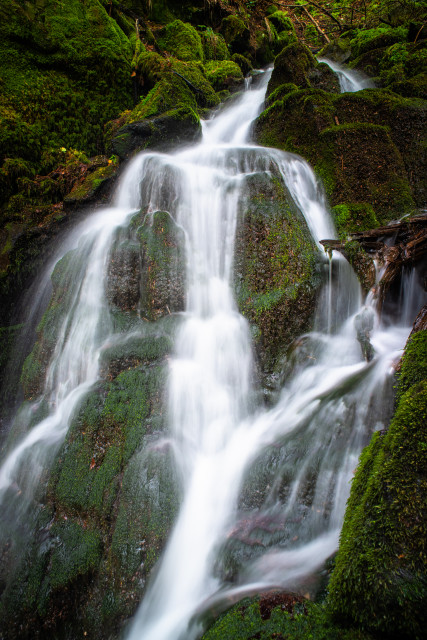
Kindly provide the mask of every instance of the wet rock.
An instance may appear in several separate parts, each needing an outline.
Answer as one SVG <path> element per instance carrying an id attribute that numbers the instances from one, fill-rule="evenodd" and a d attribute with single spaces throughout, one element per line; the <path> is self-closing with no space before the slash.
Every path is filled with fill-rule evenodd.
<path id="1" fill-rule="evenodd" d="M 357 339 L 361 346 L 362 355 L 367 362 L 369 362 L 373 359 L 375 352 L 370 340 L 371 331 L 373 330 L 375 317 L 372 309 L 365 307 L 355 318 L 354 323 Z"/>
<path id="2" fill-rule="evenodd" d="M 122 159 L 126 159 L 135 152 L 149 148 L 160 150 L 169 150 L 178 145 L 197 142 L 201 137 L 200 121 L 194 112 L 184 107 L 170 113 L 166 113 L 154 118 L 128 124 L 121 128 L 113 139 L 111 145 L 113 152 Z"/>
<path id="3" fill-rule="evenodd" d="M 108 266 L 107 297 L 110 303 L 122 311 L 136 311 L 140 296 L 140 279 L 141 267 L 140 248 L 137 242 L 127 239 L 118 242 L 114 249 Z"/>
<path id="4" fill-rule="evenodd" d="M 158 211 L 144 218 L 144 223 L 137 229 L 142 248 L 141 309 L 142 316 L 151 320 L 156 320 L 166 315 L 183 310 L 185 305 L 185 252 L 183 231 L 177 225 L 168 212 Z"/>
<path id="5" fill-rule="evenodd" d="M 307 73 L 317 65 L 316 61 L 312 53 L 306 46 L 298 42 L 289 45 L 282 50 L 280 54 L 276 57 L 273 71 L 268 85 L 267 96 L 280 85 L 287 83 L 292 83 L 301 88 L 310 86 Z"/>
<path id="6" fill-rule="evenodd" d="M 106 201 L 111 193 L 114 182 L 114 177 L 118 168 L 116 165 L 108 163 L 106 158 L 105 163 L 89 173 L 82 183 L 76 184 L 73 188 L 64 198 L 64 208 L 71 209 L 89 205 L 97 202 Z"/>
<path id="7" fill-rule="evenodd" d="M 317 281 L 316 263 L 318 254 L 307 228 L 305 221 L 294 205 L 286 189 L 266 175 L 258 174 L 246 179 L 249 196 L 242 207 L 241 220 L 237 227 L 235 258 L 235 291 L 240 310 L 250 323 L 257 353 L 264 373 L 271 371 L 280 356 L 293 339 L 307 328 L 308 310 L 313 307 Z"/>

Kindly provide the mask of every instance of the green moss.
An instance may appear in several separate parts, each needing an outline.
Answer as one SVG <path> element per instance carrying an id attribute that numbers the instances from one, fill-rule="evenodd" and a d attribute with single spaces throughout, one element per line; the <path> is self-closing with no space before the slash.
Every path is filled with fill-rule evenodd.
<path id="1" fill-rule="evenodd" d="M 292 22 L 286 12 L 282 11 L 277 11 L 268 14 L 268 19 L 274 26 L 277 32 L 279 33 L 283 31 L 288 31 L 295 33 L 295 30 Z"/>
<path id="2" fill-rule="evenodd" d="M 266 103 L 267 107 L 272 105 L 274 102 L 282 100 L 286 96 L 290 93 L 295 92 L 293 91 L 298 91 L 298 87 L 293 83 L 287 83 L 280 85 L 273 90 L 268 96 Z"/>
<path id="3" fill-rule="evenodd" d="M 245 215 L 239 227 L 236 240 L 235 277 L 236 296 L 240 310 L 250 322 L 257 350 L 260 355 L 264 367 L 268 372 L 295 336 L 305 331 L 308 316 L 304 316 L 304 309 L 312 304 L 316 283 L 316 259 L 317 253 L 305 223 L 296 209 L 290 196 L 278 180 L 272 180 L 261 174 L 248 178 L 249 197 L 245 205 Z"/>
<path id="4" fill-rule="evenodd" d="M 54 549 L 50 562 L 49 578 L 52 589 L 55 589 L 62 587 L 79 577 L 84 576 L 96 570 L 98 564 L 101 556 L 101 540 L 98 533 L 90 529 L 85 529 L 75 521 L 69 520 L 63 524 L 55 524 L 52 528 L 52 534 L 57 537 L 57 545 Z"/>
<path id="5" fill-rule="evenodd" d="M 399 381 L 398 392 L 400 396 L 412 386 L 422 381 L 427 379 L 427 331 L 419 331 L 411 336 L 405 348 L 405 356 L 402 361 L 401 369 L 399 375 Z"/>
<path id="6" fill-rule="evenodd" d="M 402 159 L 390 136 L 389 129 L 380 125 L 356 122 L 324 129 L 320 135 L 320 141 L 329 148 L 332 159 L 332 172 L 335 178 L 333 193 L 329 194 L 333 202 L 337 204 L 350 202 L 359 203 L 370 203 L 380 224 L 384 224 L 404 212 L 409 213 L 413 211 L 414 204 Z M 368 213 L 367 223 L 372 222 L 372 216 Z M 368 148 L 369 154 L 365 154 Z"/>
<path id="7" fill-rule="evenodd" d="M 308 72 L 316 66 L 316 60 L 308 48 L 299 42 L 295 42 L 287 46 L 277 55 L 272 75 L 268 87 L 268 95 L 280 85 L 288 83 L 295 83 L 299 88 L 309 87 Z"/>
<path id="8" fill-rule="evenodd" d="M 197 60 L 203 61 L 203 47 L 200 35 L 193 26 L 188 23 L 184 23 L 180 20 L 175 20 L 162 29 L 159 33 L 157 39 L 158 46 L 180 60 L 186 61 Z"/>
<path id="9" fill-rule="evenodd" d="M 108 394 L 103 411 L 102 418 L 116 430 L 120 430 L 122 434 L 123 444 L 122 450 L 123 464 L 126 464 L 135 451 L 140 447 L 143 435 L 147 432 L 148 419 L 152 413 L 160 412 L 163 398 L 163 390 L 165 383 L 165 376 L 164 367 L 160 366 L 152 367 L 147 370 L 140 369 L 124 371 L 117 377 Z"/>
<path id="10" fill-rule="evenodd" d="M 97 139 L 101 131 L 101 123 L 122 109 L 131 98 L 130 66 L 131 50 L 129 41 L 97 0 L 88 0 L 84 4 L 76 0 L 61 4 L 48 1 L 37 7 L 35 2 L 27 2 L 25 7 L 9 4 L 4 7 L 5 14 L 0 30 L 2 35 L 1 56 L 4 62 L 2 66 L 2 104 L 16 110 L 28 126 L 39 129 L 35 137 L 30 129 L 25 136 L 29 149 L 36 139 L 40 147 L 33 157 L 39 157 L 42 145 L 61 146 L 85 149 L 93 155 L 97 150 Z"/>
<path id="11" fill-rule="evenodd" d="M 240 84 L 243 80 L 243 75 L 241 69 L 235 62 L 230 60 L 226 61 L 214 61 L 208 62 L 205 66 L 206 75 L 209 82 L 213 85 L 216 90 L 226 89 Z"/>
<path id="12" fill-rule="evenodd" d="M 408 32 L 407 28 L 401 26 L 393 28 L 387 25 L 383 25 L 371 29 L 357 30 L 356 37 L 351 40 L 352 54 L 356 58 L 367 51 L 380 48 L 391 45 L 397 42 L 406 41 Z"/>
<path id="13" fill-rule="evenodd" d="M 388 432 L 384 435 L 377 433 L 362 454 L 348 504 L 335 567 L 329 590 L 329 606 L 336 619 L 391 638 L 423 638 L 426 624 L 427 578 L 426 522 L 427 514 L 425 497 L 427 489 L 425 458 L 427 431 L 427 383 L 425 377 L 425 330 L 413 336 L 407 350 L 408 362 L 404 356 L 399 402 Z M 420 352 L 415 354 L 416 345 Z"/>
<path id="14" fill-rule="evenodd" d="M 231 60 L 237 64 L 240 68 L 244 76 L 246 76 L 253 68 L 251 61 L 246 57 L 240 54 L 236 54 L 238 53 L 232 55 Z"/>
<path id="15" fill-rule="evenodd" d="M 157 560 L 165 542 L 177 510 L 177 496 L 176 479 L 173 475 L 169 449 L 163 451 L 160 444 L 158 452 L 154 442 L 152 447 L 131 460 L 123 477 L 121 499 L 112 541 L 110 560 L 119 579 L 128 581 L 130 577 L 145 579 Z"/>
<path id="16" fill-rule="evenodd" d="M 230 53 L 226 43 L 222 35 L 214 32 L 209 26 L 201 35 L 202 40 L 204 57 L 204 61 L 219 60 L 226 60 L 230 58 Z"/>
<path id="17" fill-rule="evenodd" d="M 373 208 L 369 203 L 360 203 L 358 204 L 345 204 L 337 205 L 332 208 L 332 212 L 335 225 L 340 236 L 344 238 L 350 234 L 355 233 L 359 231 L 376 228 L 379 224 Z"/>
<path id="18" fill-rule="evenodd" d="M 323 607 L 307 601 L 302 602 L 288 594 L 271 592 L 254 600 L 246 599 L 240 602 L 220 617 L 203 636 L 202 640 L 218 640 L 228 638 L 235 640 L 248 640 L 255 638 L 262 640 L 269 640 L 273 638 L 285 638 L 289 640 L 361 640 L 369 640 L 369 634 L 354 630 L 343 629 L 331 622 Z"/>
<path id="19" fill-rule="evenodd" d="M 109 164 L 109 165 L 97 168 L 87 176 L 83 182 L 74 186 L 64 200 L 66 202 L 83 202 L 94 198 L 104 183 L 116 173 L 118 167 L 113 164 Z"/>
<path id="20" fill-rule="evenodd" d="M 221 25 L 221 32 L 224 38 L 225 42 L 233 47 L 233 52 L 242 53 L 242 51 L 235 50 L 235 46 L 244 46 L 244 42 L 246 38 L 247 28 L 244 22 L 240 18 L 235 15 L 229 15 L 223 19 Z"/>
<path id="21" fill-rule="evenodd" d="M 174 109 L 179 105 L 197 111 L 197 103 L 194 94 L 181 78 L 171 73 L 162 78 L 148 94 L 133 110 L 129 115 L 127 119 L 127 123 L 131 123 L 162 114 L 166 112 Z"/>
<path id="22" fill-rule="evenodd" d="M 156 320 L 161 317 L 184 309 L 185 283 L 185 239 L 182 231 L 176 224 L 168 212 L 158 211 L 139 228 L 138 235 L 141 242 L 144 258 L 143 265 L 141 303 L 141 312 L 147 319 Z"/>
<path id="23" fill-rule="evenodd" d="M 37 395 L 42 391 L 46 369 L 56 343 L 61 325 L 66 316 L 66 310 L 71 302 L 74 290 L 71 284 L 80 272 L 81 266 L 78 253 L 70 250 L 56 265 L 52 275 L 53 293 L 49 304 L 37 328 L 37 339 L 32 351 L 26 359 L 22 370 L 21 381 L 27 398 Z"/>
<path id="24" fill-rule="evenodd" d="M 144 87 L 147 86 L 151 88 L 160 80 L 165 72 L 169 70 L 170 67 L 168 61 L 161 55 L 153 51 L 143 51 L 138 57 L 136 63 L 136 70 L 144 77 Z"/>

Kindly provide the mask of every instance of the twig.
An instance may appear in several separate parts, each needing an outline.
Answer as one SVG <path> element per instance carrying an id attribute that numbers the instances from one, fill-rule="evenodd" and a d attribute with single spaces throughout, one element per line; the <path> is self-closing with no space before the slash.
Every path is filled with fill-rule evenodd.
<path id="1" fill-rule="evenodd" d="M 331 43 L 329 38 L 320 26 L 311 15 L 307 9 L 305 5 L 304 4 L 303 8 L 308 17 L 312 23 L 313 23 L 317 30 L 320 35 L 324 38 L 327 43 Z"/>

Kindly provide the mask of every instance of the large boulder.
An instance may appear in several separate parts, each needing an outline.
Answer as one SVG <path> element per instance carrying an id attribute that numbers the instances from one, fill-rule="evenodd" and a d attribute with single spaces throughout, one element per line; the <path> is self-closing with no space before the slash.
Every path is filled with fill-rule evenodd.
<path id="1" fill-rule="evenodd" d="M 137 152 L 145 149 L 168 150 L 180 145 L 195 143 L 201 138 L 201 127 L 199 118 L 193 110 L 182 107 L 153 118 L 128 124 L 121 128 L 113 139 L 111 145 L 112 152 L 123 160 Z"/>
<path id="2" fill-rule="evenodd" d="M 237 228 L 234 271 L 236 296 L 240 311 L 249 321 L 261 369 L 264 374 L 271 374 L 292 341 L 308 328 L 318 282 L 317 264 L 318 252 L 311 237 L 304 219 L 294 204 L 287 190 L 280 182 L 265 174 L 255 174 L 245 179 L 248 194 L 242 206 L 241 219 Z"/>

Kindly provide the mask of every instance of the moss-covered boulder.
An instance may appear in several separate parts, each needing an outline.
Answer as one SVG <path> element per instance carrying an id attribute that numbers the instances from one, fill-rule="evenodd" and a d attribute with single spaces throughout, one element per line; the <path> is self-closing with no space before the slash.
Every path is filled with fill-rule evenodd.
<path id="1" fill-rule="evenodd" d="M 427 153 L 425 144 L 427 127 L 427 101 L 416 99 L 404 98 L 390 91 L 375 89 L 368 89 L 359 92 L 337 96 L 334 102 L 337 118 L 340 124 L 355 122 L 366 122 L 382 126 L 387 126 L 392 141 L 396 147 L 403 160 L 406 176 L 411 188 L 411 192 L 417 205 L 423 207 L 427 199 L 427 186 L 424 178 L 427 170 Z M 366 155 L 375 153 L 367 148 Z"/>
<path id="2" fill-rule="evenodd" d="M 316 66 L 316 60 L 308 48 L 300 43 L 296 42 L 285 47 L 275 59 L 274 67 L 268 87 L 267 92 L 268 95 L 280 85 L 287 83 L 292 83 L 301 88 L 309 86 L 309 82 L 307 76 L 308 72 Z"/>
<path id="3" fill-rule="evenodd" d="M 263 174 L 255 174 L 245 180 L 249 195 L 243 205 L 241 220 L 237 231 L 235 261 L 235 290 L 239 308 L 250 324 L 256 348 L 264 373 L 270 373 L 293 339 L 307 329 L 310 315 L 309 310 L 313 309 L 317 280 L 316 269 L 317 251 L 301 213 L 296 208 L 288 192 L 278 179 L 274 180 Z"/>
<path id="4" fill-rule="evenodd" d="M 426 511 L 427 473 L 425 457 L 427 414 L 427 383 L 426 378 L 427 330 L 414 334 L 406 348 L 400 379 L 398 406 L 387 433 L 377 433 L 362 454 L 353 484 L 344 522 L 336 563 L 329 589 L 329 606 L 336 619 L 388 638 L 424 638 L 427 619 L 427 584 Z"/>
<path id="5" fill-rule="evenodd" d="M 170 322 L 152 325 L 140 322 L 138 332 L 117 336 L 103 353 L 101 367 L 104 376 L 84 399 L 78 409 L 52 471 L 43 504 L 35 513 L 35 526 L 38 533 L 27 546 L 26 552 L 17 557 L 18 539 L 16 535 L 1 561 L 6 587 L 1 600 L 2 631 L 13 640 L 27 636 L 54 637 L 55 633 L 66 630 L 72 638 L 90 632 L 92 638 L 101 639 L 118 630 L 124 619 L 133 614 L 142 595 L 147 578 L 164 544 L 176 512 L 177 496 L 170 449 L 162 444 L 164 393 L 166 378 L 166 356 L 171 350 L 171 336 L 175 328 Z"/>
<path id="6" fill-rule="evenodd" d="M 144 224 L 139 227 L 138 234 L 142 248 L 141 312 L 144 317 L 151 320 L 156 320 L 166 315 L 184 310 L 185 302 L 185 240 L 183 231 L 176 223 L 168 212 L 162 212 L 158 211 L 145 218 Z"/>
<path id="7" fill-rule="evenodd" d="M 225 638 L 236 640 L 250 640 L 254 638 L 266 640 L 286 638 L 286 640 L 310 640 L 314 638 L 321 640 L 373 640 L 371 635 L 355 629 L 346 629 L 332 623 L 325 608 L 318 604 L 313 603 L 295 594 L 277 591 L 272 591 L 252 599 L 245 598 L 219 617 L 203 635 L 202 640 L 221 640 Z"/>
<path id="8" fill-rule="evenodd" d="M 194 27 L 188 23 L 184 23 L 180 20 L 175 20 L 167 25 L 157 33 L 157 43 L 160 48 L 178 59 L 185 61 L 197 60 L 202 61 L 204 56 L 201 37 Z"/>
<path id="9" fill-rule="evenodd" d="M 370 203 L 376 215 L 370 217 L 373 223 L 376 216 L 382 224 L 400 215 L 413 211 L 415 205 L 412 196 L 402 158 L 392 141 L 388 129 L 380 125 L 353 123 L 353 124 L 334 126 L 323 130 L 320 135 L 321 146 L 329 151 L 330 164 L 327 169 L 325 163 L 323 177 L 330 186 L 329 193 L 332 202 L 338 204 L 350 202 L 355 203 Z M 365 216 L 365 222 L 369 221 Z"/>
<path id="10" fill-rule="evenodd" d="M 64 205 L 68 208 L 81 207 L 92 203 L 105 201 L 110 194 L 118 167 L 114 162 L 109 163 L 106 157 L 94 162 L 91 166 L 92 171 L 85 178 L 83 182 L 75 184 L 70 192 L 64 197 Z"/>
<path id="11" fill-rule="evenodd" d="M 230 53 L 223 36 L 219 33 L 215 33 L 211 28 L 208 28 L 202 32 L 202 42 L 205 61 L 218 60 L 228 60 L 230 57 Z"/>
<path id="12" fill-rule="evenodd" d="M 229 46 L 233 53 L 245 54 L 249 49 L 250 32 L 243 20 L 235 15 L 229 15 L 222 20 L 220 31 L 223 36 L 225 41 Z"/>
<path id="13" fill-rule="evenodd" d="M 160 150 L 170 150 L 177 146 L 197 142 L 201 137 L 201 128 L 199 116 L 190 108 L 183 107 L 164 113 L 159 116 L 140 121 L 136 121 L 126 125 L 119 130 L 111 143 L 111 149 L 120 159 L 125 159 L 135 153 L 149 148 Z"/>
<path id="14" fill-rule="evenodd" d="M 258 141 L 264 145 L 277 147 L 298 153 L 310 161 L 323 182 L 332 205 L 345 205 L 347 213 L 352 209 L 357 215 L 353 225 L 384 223 L 414 210 L 415 206 L 425 201 L 425 181 L 422 176 L 425 165 L 424 135 L 426 111 L 426 105 L 421 101 L 406 99 L 386 91 L 371 89 L 352 94 L 335 94 L 317 89 L 295 89 L 293 84 L 280 85 L 270 95 L 267 108 L 258 119 L 255 128 Z M 360 206 L 373 208 L 368 217 L 361 211 Z M 358 205 L 357 212 L 353 205 Z M 363 220 L 358 216 L 363 213 Z"/>
<path id="15" fill-rule="evenodd" d="M 242 85 L 243 78 L 243 74 L 238 64 L 230 60 L 225 61 L 214 61 L 208 62 L 205 66 L 206 74 L 207 78 L 216 91 L 235 89 Z"/>

